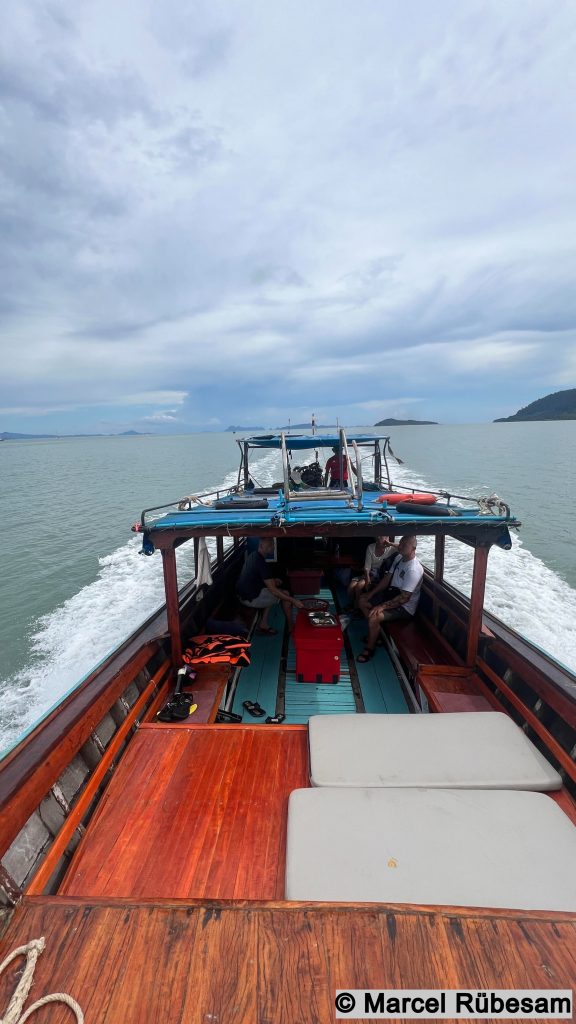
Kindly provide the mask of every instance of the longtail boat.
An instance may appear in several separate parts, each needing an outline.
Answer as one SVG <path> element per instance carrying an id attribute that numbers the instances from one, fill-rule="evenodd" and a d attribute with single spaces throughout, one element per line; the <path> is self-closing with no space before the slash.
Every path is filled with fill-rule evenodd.
<path id="1" fill-rule="evenodd" d="M 518 522 L 503 499 L 429 493 L 394 486 L 390 438 L 339 431 L 331 435 L 277 433 L 241 438 L 237 484 L 225 491 L 188 495 L 140 514 L 143 553 L 162 557 L 166 604 L 74 688 L 0 762 L 0 961 L 22 948 L 1 973 L 0 1007 L 7 1006 L 21 981 L 24 955 L 34 972 L 30 1001 L 54 992 L 72 997 L 91 1022 L 324 1022 L 334 1020 L 337 990 L 570 989 L 576 979 L 576 676 L 483 608 L 490 548 L 508 549 Z M 344 616 L 347 577 L 362 567 L 366 546 L 380 536 L 434 538 L 434 565 L 425 569 L 416 614 L 384 624 L 375 656 L 359 662 L 367 622 Z M 258 612 L 238 602 L 237 583 L 248 552 L 263 538 L 274 539 L 274 571 L 298 601 L 294 630 L 277 605 L 270 612 L 271 629 L 260 630 Z M 467 545 L 474 560 L 469 600 L 444 579 L 446 541 Z M 341 484 L 326 488 L 316 452 L 333 446 L 339 454 Z M 259 486 L 253 457 L 277 451 L 280 478 L 271 486 Z M 179 587 L 175 550 L 188 541 L 194 545 L 196 576 Z M 42 1020 L 65 1021 L 79 1010 L 53 1002 Z"/>

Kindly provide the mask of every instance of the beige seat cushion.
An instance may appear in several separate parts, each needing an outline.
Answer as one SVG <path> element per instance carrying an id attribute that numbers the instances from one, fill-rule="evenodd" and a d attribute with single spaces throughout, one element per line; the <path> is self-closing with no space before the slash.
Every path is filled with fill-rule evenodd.
<path id="1" fill-rule="evenodd" d="M 497 712 L 473 713 L 384 715 L 372 714 L 354 714 L 311 717 L 308 723 L 312 786 L 388 787 L 496 788 L 544 791 L 561 789 L 562 778 L 507 714 Z"/>
<path id="2" fill-rule="evenodd" d="M 539 793 L 493 790 L 311 788 L 292 792 L 289 802 L 286 875 L 286 898 L 290 900 L 344 902 L 389 902 L 576 912 L 576 828 L 551 798 Z"/>

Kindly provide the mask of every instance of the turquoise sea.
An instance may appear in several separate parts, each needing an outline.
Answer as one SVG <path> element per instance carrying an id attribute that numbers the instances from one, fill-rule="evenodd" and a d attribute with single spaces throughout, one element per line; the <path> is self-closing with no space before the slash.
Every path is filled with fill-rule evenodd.
<path id="1" fill-rule="evenodd" d="M 1 442 L 0 449 L 1 504 L 4 540 L 0 627 L 0 748 L 38 717 L 163 601 L 161 556 L 141 557 L 139 540 L 129 529 L 144 507 L 159 505 L 200 489 L 214 489 L 236 482 L 240 454 L 232 433 L 206 435 L 113 437 Z M 523 524 L 511 552 L 491 551 L 486 606 L 576 672 L 576 554 L 572 525 L 576 496 L 576 421 L 564 422 L 389 428 L 393 450 L 405 463 L 391 466 L 394 483 L 449 490 L 458 495 L 500 494 Z M 470 583 L 470 551 L 455 543 L 449 550 L 447 577 L 465 593 Z M 260 483 L 280 478 L 277 454 L 261 456 L 256 470 Z M 192 556 L 185 545 L 178 553 L 181 581 L 193 573 Z M 424 562 L 430 558 L 430 543 L 422 539 L 419 552 Z"/>

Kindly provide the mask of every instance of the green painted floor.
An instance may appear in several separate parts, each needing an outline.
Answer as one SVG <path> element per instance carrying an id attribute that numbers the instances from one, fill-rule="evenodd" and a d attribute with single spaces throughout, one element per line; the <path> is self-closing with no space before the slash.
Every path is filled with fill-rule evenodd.
<path id="1" fill-rule="evenodd" d="M 253 635 L 251 651 L 251 666 L 241 671 L 232 711 L 243 715 L 243 721 L 265 724 L 265 716 L 258 718 L 251 716 L 242 705 L 245 700 L 257 702 L 265 709 L 267 715 L 275 715 L 285 619 L 279 605 L 272 610 L 269 621 L 279 634 L 273 637 Z M 357 710 L 351 682 L 349 665 L 345 649 L 341 653 L 341 674 L 338 683 L 315 684 L 297 681 L 295 671 L 296 653 L 291 639 L 287 655 L 285 687 L 285 723 L 290 724 L 307 724 L 310 716 L 318 714 L 336 714 L 353 713 Z M 366 713 L 405 714 L 409 710 L 393 665 L 385 648 L 379 648 L 371 662 L 356 665 Z M 366 622 L 352 620 L 347 630 L 355 660 L 364 647 L 363 638 L 366 634 Z M 331 610 L 335 610 L 331 591 L 324 589 L 318 596 L 329 601 Z"/>

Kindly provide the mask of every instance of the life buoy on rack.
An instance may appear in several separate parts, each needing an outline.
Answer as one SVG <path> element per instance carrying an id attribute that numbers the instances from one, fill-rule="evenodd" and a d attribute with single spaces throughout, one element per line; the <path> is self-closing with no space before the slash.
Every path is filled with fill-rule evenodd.
<path id="1" fill-rule="evenodd" d="M 419 501 L 407 500 L 398 503 L 396 506 L 396 512 L 401 515 L 444 517 L 458 515 L 458 510 L 453 507 L 441 503 L 433 504 L 426 504 Z"/>
<path id="2" fill-rule="evenodd" d="M 388 505 L 396 505 L 400 502 L 410 501 L 421 504 L 432 504 L 436 502 L 436 495 L 429 493 L 385 493 L 376 499 L 376 503 L 382 503 L 387 502 Z"/>

